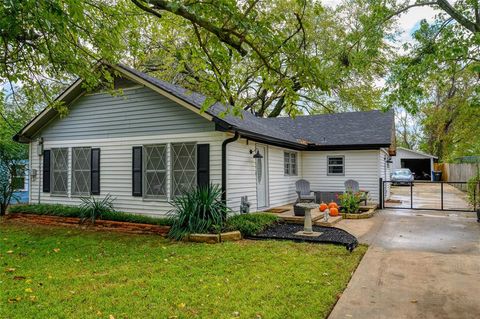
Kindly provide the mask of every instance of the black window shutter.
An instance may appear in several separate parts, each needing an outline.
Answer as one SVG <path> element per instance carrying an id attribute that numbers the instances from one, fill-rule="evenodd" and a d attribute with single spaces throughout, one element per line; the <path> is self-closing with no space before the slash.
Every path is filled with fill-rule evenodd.
<path id="1" fill-rule="evenodd" d="M 42 186 L 43 192 L 50 192 L 50 159 L 51 155 L 50 150 L 44 150 L 43 155 L 43 184 Z"/>
<path id="2" fill-rule="evenodd" d="M 100 148 L 92 148 L 91 151 L 91 185 L 90 193 L 93 195 L 99 195 L 100 193 Z"/>
<path id="3" fill-rule="evenodd" d="M 132 196 L 142 196 L 142 148 L 143 147 L 139 146 L 137 147 L 133 147 L 132 150 Z"/>
<path id="4" fill-rule="evenodd" d="M 197 185 L 200 187 L 204 186 L 208 186 L 210 182 L 209 173 L 210 169 L 209 150 L 209 144 L 198 144 L 197 147 Z"/>

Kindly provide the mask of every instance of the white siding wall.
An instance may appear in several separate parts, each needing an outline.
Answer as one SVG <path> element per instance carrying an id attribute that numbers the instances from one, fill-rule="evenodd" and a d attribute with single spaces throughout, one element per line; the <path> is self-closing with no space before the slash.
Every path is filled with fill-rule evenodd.
<path id="1" fill-rule="evenodd" d="M 387 161 L 390 156 L 389 156 L 387 151 L 383 149 L 381 149 L 379 153 L 379 178 L 383 178 L 383 181 L 388 181 L 390 180 L 391 168 L 392 163 L 387 163 Z M 390 183 L 384 183 L 384 194 L 386 200 L 390 197 Z"/>
<path id="2" fill-rule="evenodd" d="M 227 204 L 233 211 L 238 212 L 239 210 L 242 196 L 248 196 L 248 199 L 251 204 L 251 211 L 256 211 L 257 207 L 257 203 L 255 171 L 255 162 L 249 150 L 255 148 L 255 143 L 250 141 L 248 146 L 245 140 L 242 139 L 227 145 Z"/>
<path id="3" fill-rule="evenodd" d="M 69 158 L 71 158 L 71 147 L 84 146 L 101 148 L 100 170 L 101 174 L 100 180 L 101 194 L 97 197 L 102 198 L 109 193 L 116 198 L 114 205 L 116 210 L 153 215 L 164 214 L 172 208 L 166 200 L 148 200 L 132 196 L 132 147 L 147 144 L 158 144 L 178 142 L 210 143 L 210 179 L 212 183 L 221 184 L 221 144 L 224 138 L 224 134 L 216 132 L 206 132 L 193 134 L 157 135 L 122 138 L 75 140 L 61 141 L 44 140 L 44 149 L 50 149 L 56 147 L 69 147 Z M 41 192 L 42 178 L 42 168 L 41 157 L 37 156 L 37 145 L 34 141 L 31 145 L 31 168 L 39 170 L 37 176 L 31 183 L 30 202 L 37 203 L 39 194 L 42 203 L 56 203 L 72 205 L 80 204 L 80 198 L 71 196 L 65 197 L 56 196 Z M 69 178 L 69 193 L 71 188 L 70 181 L 72 176 L 70 171 Z M 167 167 L 170 167 L 170 156 L 168 156 Z M 68 164 L 71 165 L 71 159 Z"/>
<path id="4" fill-rule="evenodd" d="M 247 143 L 245 139 L 241 139 L 227 145 L 227 193 L 228 205 L 235 211 L 239 211 L 240 204 L 242 196 L 247 196 L 251 204 L 251 211 L 257 211 L 257 205 L 256 183 L 255 172 L 255 161 L 249 151 L 254 150 L 257 143 L 250 141 Z M 267 147 L 269 203 L 268 207 L 273 207 L 291 203 L 295 201 L 296 197 L 295 186 L 295 181 L 301 178 L 301 155 L 299 151 L 297 154 L 298 176 L 284 176 L 284 151 L 292 151 L 284 148 L 261 144 Z"/>
<path id="5" fill-rule="evenodd" d="M 69 166 L 71 166 L 71 148 L 81 146 L 101 148 L 100 178 L 101 198 L 110 193 L 115 199 L 114 205 L 117 210 L 154 215 L 166 213 L 171 207 L 167 200 L 147 200 L 132 196 L 132 147 L 150 144 L 162 144 L 180 142 L 210 143 L 210 178 L 212 183 L 221 184 L 221 144 L 226 134 L 214 131 L 214 124 L 199 115 L 144 87 L 125 89 L 122 96 L 113 96 L 107 93 L 99 93 L 82 96 L 70 107 L 70 111 L 65 118 L 56 118 L 35 136 L 44 138 L 44 148 L 69 147 Z M 80 198 L 71 196 L 61 197 L 41 192 L 42 175 L 41 158 L 37 154 L 37 142 L 32 142 L 30 152 L 31 168 L 38 171 L 37 177 L 31 182 L 30 202 L 37 203 L 40 195 L 40 203 L 80 204 Z M 69 174 L 69 195 L 71 191 L 71 168 Z M 170 168 L 170 156 L 167 157 L 167 168 Z M 171 174 L 167 172 L 168 182 Z"/>
<path id="6" fill-rule="evenodd" d="M 359 182 L 360 188 L 369 191 L 370 200 L 378 204 L 379 176 L 379 150 L 355 150 L 350 151 L 313 151 L 303 152 L 302 156 L 303 164 L 303 177 L 310 181 L 312 190 L 327 191 L 340 191 L 345 191 L 344 182 L 349 179 L 353 179 Z M 333 156 L 340 155 L 345 157 L 345 176 L 327 176 L 327 156 Z"/>
<path id="7" fill-rule="evenodd" d="M 297 176 L 286 176 L 284 173 L 284 151 L 294 152 L 294 151 L 276 147 L 269 146 L 269 169 L 270 207 L 280 206 L 286 204 L 295 202 L 297 197 L 295 183 L 299 179 L 301 179 L 302 165 L 301 152 L 297 152 Z"/>

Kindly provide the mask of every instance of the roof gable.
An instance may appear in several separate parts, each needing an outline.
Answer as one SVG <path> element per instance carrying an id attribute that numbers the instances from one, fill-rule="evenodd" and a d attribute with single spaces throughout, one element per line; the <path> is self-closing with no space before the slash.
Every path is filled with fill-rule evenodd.
<path id="1" fill-rule="evenodd" d="M 190 110 L 217 124 L 217 129 L 227 131 L 237 131 L 245 138 L 296 149 L 310 149 L 355 148 L 359 149 L 388 147 L 393 144 L 392 132 L 394 128 L 394 120 L 393 111 L 385 112 L 378 111 L 342 113 L 304 116 L 299 116 L 294 119 L 286 117 L 274 118 L 259 118 L 248 112 L 244 111 L 241 118 L 230 115 L 224 116 L 229 107 L 217 102 L 207 110 L 201 111 L 206 98 L 204 95 L 191 91 L 179 86 L 157 79 L 139 71 L 124 65 L 108 65 L 129 80 L 145 86 Z M 18 141 L 26 142 L 58 113 L 55 109 L 48 108 L 43 111 L 29 123 L 13 138 Z M 56 99 L 69 104 L 84 93 L 81 87 L 82 80 L 78 79 Z"/>

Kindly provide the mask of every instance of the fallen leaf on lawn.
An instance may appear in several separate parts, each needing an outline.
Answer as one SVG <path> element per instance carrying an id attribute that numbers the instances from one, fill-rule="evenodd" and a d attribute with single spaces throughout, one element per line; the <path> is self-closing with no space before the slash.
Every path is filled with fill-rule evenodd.
<path id="1" fill-rule="evenodd" d="M 58 248 L 54 248 L 53 250 L 54 252 L 58 252 L 61 250 Z"/>
<path id="2" fill-rule="evenodd" d="M 14 276 L 13 279 L 16 280 L 23 280 L 27 278 L 24 276 Z"/>
<path id="3" fill-rule="evenodd" d="M 8 252 L 7 250 L 7 254 L 12 254 L 13 252 L 13 250 L 9 250 Z"/>
<path id="4" fill-rule="evenodd" d="M 28 284 L 33 282 L 31 281 L 33 280 L 30 279 L 26 280 L 27 285 Z"/>
<path id="5" fill-rule="evenodd" d="M 53 278 L 50 274 L 48 277 L 48 279 L 52 279 Z"/>
<path id="6" fill-rule="evenodd" d="M 30 295 L 30 301 L 34 302 L 37 301 L 37 296 L 32 295 L 31 297 Z"/>
<path id="7" fill-rule="evenodd" d="M 115 319 L 115 317 L 114 316 L 110 314 L 109 317 L 109 319 Z"/>
<path id="8" fill-rule="evenodd" d="M 180 309 L 181 309 L 185 308 L 186 304 L 185 303 L 181 303 L 176 306 Z"/>
<path id="9" fill-rule="evenodd" d="M 34 291 L 30 288 L 26 288 L 25 291 L 26 292 L 31 293 Z"/>
<path id="10" fill-rule="evenodd" d="M 97 313 L 95 313 L 99 316 L 103 315 L 102 314 L 102 312 L 101 311 L 97 311 Z"/>
<path id="11" fill-rule="evenodd" d="M 8 268 L 4 271 L 7 272 L 13 272 L 17 269 L 13 268 Z"/>
<path id="12" fill-rule="evenodd" d="M 241 314 L 237 311 L 236 311 L 231 314 L 235 317 L 239 317 L 240 315 Z"/>
<path id="13" fill-rule="evenodd" d="M 8 302 L 11 303 L 17 302 L 21 300 L 21 297 L 16 297 L 14 298 L 8 298 Z"/>

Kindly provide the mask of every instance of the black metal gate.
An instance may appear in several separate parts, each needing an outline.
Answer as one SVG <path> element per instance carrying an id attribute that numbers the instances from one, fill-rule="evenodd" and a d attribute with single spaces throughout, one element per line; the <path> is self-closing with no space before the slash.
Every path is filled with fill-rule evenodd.
<path id="1" fill-rule="evenodd" d="M 398 185 L 391 181 L 385 181 L 380 178 L 379 185 L 381 208 L 427 210 L 451 211 L 474 212 L 477 208 L 477 196 L 480 196 L 480 183 L 473 187 L 466 182 L 423 181 L 417 181 L 405 183 Z"/>

